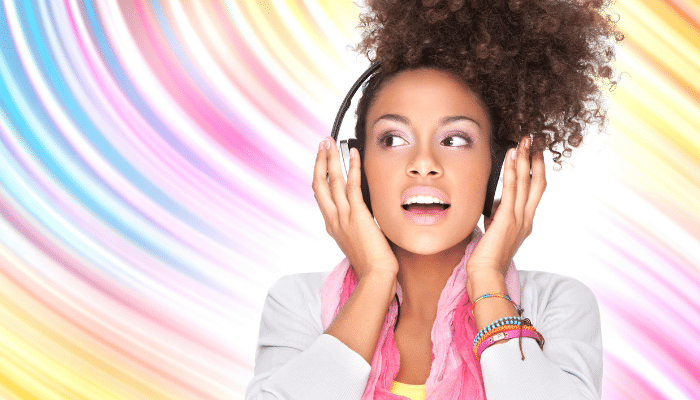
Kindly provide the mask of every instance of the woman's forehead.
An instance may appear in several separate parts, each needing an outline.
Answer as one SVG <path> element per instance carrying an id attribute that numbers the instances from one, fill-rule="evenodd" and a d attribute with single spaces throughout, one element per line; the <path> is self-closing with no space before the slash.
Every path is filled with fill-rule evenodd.
<path id="1" fill-rule="evenodd" d="M 468 85 L 455 75 L 446 71 L 428 68 L 400 71 L 380 88 L 368 111 L 367 128 L 370 129 L 375 122 L 384 115 L 394 115 L 393 119 L 410 125 L 410 118 L 420 117 L 433 118 L 440 122 L 446 119 L 458 120 L 462 118 L 472 120 L 478 125 L 486 127 L 489 123 L 489 117 L 488 110 L 484 105 L 477 93 L 470 89 Z"/>

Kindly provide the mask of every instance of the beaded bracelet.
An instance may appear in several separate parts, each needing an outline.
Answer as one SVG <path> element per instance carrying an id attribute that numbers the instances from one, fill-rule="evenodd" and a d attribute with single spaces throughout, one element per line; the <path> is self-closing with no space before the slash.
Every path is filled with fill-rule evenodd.
<path id="1" fill-rule="evenodd" d="M 496 331 L 494 331 L 492 335 L 490 335 L 479 342 L 477 346 L 474 347 L 473 352 L 478 361 L 479 360 L 483 351 L 487 348 L 494 344 L 506 341 L 520 336 L 520 331 L 519 327 L 515 326 L 505 327 Z M 523 329 L 523 335 L 527 336 L 528 333 L 535 334 L 534 330 Z"/>
<path id="2" fill-rule="evenodd" d="M 483 347 L 479 352 L 480 345 L 491 337 L 504 331 L 516 329 L 520 332 L 519 343 L 519 347 L 521 352 L 522 360 L 525 359 L 522 347 L 522 339 L 523 331 L 530 331 L 536 334 L 536 340 L 542 350 L 545 342 L 544 338 L 532 325 L 532 324 L 528 318 L 520 319 L 518 322 L 519 317 L 506 317 L 498 320 L 483 329 L 479 333 L 475 339 L 474 344 L 474 352 L 475 356 L 479 361 L 481 353 L 487 346 Z M 516 319 L 516 323 L 509 323 L 505 324 L 501 323 L 497 326 L 496 325 L 502 320 Z M 496 342 L 494 340 L 489 346 Z M 531 335 L 526 333 L 526 337 Z M 504 340 L 509 340 L 511 337 Z"/>
<path id="3" fill-rule="evenodd" d="M 473 347 L 476 348 L 485 340 L 494 335 L 500 332 L 510 329 L 520 329 L 520 324 L 508 324 L 493 329 L 488 332 L 481 337 L 476 341 L 474 342 Z M 524 329 L 534 329 L 534 327 L 528 328 L 527 326 L 523 326 Z"/>
<path id="4" fill-rule="evenodd" d="M 471 308 L 475 307 L 476 303 L 480 300 L 486 298 L 494 297 L 499 298 L 497 297 L 503 298 L 511 302 L 514 306 L 518 312 L 519 315 L 522 315 L 523 309 L 517 304 L 513 301 L 507 293 L 501 292 L 490 292 L 478 297 L 474 301 Z"/>
<path id="5" fill-rule="evenodd" d="M 515 333 L 508 338 L 503 338 L 499 340 L 495 340 L 491 341 L 487 339 L 484 342 L 480 343 L 479 348 L 475 350 L 475 355 L 478 361 L 480 359 L 481 355 L 486 348 L 497 342 L 506 341 L 516 336 L 516 333 L 519 334 L 519 347 L 521 352 L 522 360 L 525 360 L 524 354 L 522 348 L 522 337 L 530 337 L 534 338 L 537 342 L 540 348 L 543 349 L 544 343 L 544 337 L 537 331 L 533 328 L 529 329 L 523 328 L 522 330 L 516 329 L 514 331 Z M 497 334 L 504 333 L 502 332 Z"/>
<path id="6" fill-rule="evenodd" d="M 533 329 L 523 329 L 522 333 L 519 329 L 509 329 L 491 336 L 480 344 L 475 354 L 477 361 L 479 361 L 482 353 L 487 348 L 494 344 L 502 341 L 506 341 L 516 337 L 522 338 L 523 337 L 529 337 L 533 338 L 540 344 L 542 338 L 540 333 Z"/>
<path id="7" fill-rule="evenodd" d="M 490 331 L 485 335 L 477 342 L 473 345 L 474 353 L 476 350 L 483 342 L 487 341 L 492 337 L 502 332 L 510 330 L 515 329 L 519 331 L 520 329 L 520 325 L 505 325 Z M 535 330 L 534 327 L 523 326 L 523 330 Z"/>
<path id="8" fill-rule="evenodd" d="M 496 328 L 503 325 L 509 324 L 516 325 L 520 325 L 521 321 L 521 317 L 508 316 L 510 317 L 504 317 L 499 319 L 484 327 L 476 336 L 474 340 L 474 346 L 479 339 L 482 336 L 492 329 Z"/>

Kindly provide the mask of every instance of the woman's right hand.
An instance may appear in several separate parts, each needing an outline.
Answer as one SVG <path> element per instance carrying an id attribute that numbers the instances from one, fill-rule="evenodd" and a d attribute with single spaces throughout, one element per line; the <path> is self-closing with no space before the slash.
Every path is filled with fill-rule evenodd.
<path id="1" fill-rule="evenodd" d="M 327 232 L 336 242 L 341 250 L 347 257 L 359 279 L 365 276 L 378 274 L 394 279 L 398 271 L 398 262 L 385 236 L 374 220 L 365 203 L 361 191 L 361 165 L 359 152 L 352 148 L 347 184 L 342 174 L 339 152 L 332 137 L 327 137 L 320 143 L 314 170 L 312 186 L 315 198 L 323 215 Z"/>

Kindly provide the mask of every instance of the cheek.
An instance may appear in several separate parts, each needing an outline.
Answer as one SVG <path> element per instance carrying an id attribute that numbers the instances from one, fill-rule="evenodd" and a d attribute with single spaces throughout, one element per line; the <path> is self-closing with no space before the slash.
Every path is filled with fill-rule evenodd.
<path id="1" fill-rule="evenodd" d="M 364 163 L 364 170 L 368 185 L 373 213 L 377 214 L 377 212 L 381 213 L 389 207 L 391 197 L 393 194 L 391 183 L 397 180 L 392 178 L 392 174 L 396 173 L 396 162 L 385 156 L 378 156 L 368 151 Z"/>
<path id="2" fill-rule="evenodd" d="M 479 155 L 475 161 L 476 169 L 475 180 L 483 184 L 485 190 L 488 180 L 490 176 L 491 168 L 491 158 L 489 149 L 486 147 L 479 152 Z"/>
<path id="3" fill-rule="evenodd" d="M 485 194 L 488 181 L 490 177 L 491 167 L 490 158 L 480 163 L 480 166 L 477 171 L 475 171 L 473 178 L 473 182 L 478 191 Z"/>
<path id="4" fill-rule="evenodd" d="M 386 175 L 382 175 L 375 173 L 366 175 L 367 179 L 372 208 L 375 213 L 387 207 L 390 190 L 388 183 L 389 180 Z"/>
<path id="5" fill-rule="evenodd" d="M 460 189 L 460 198 L 464 199 L 468 204 L 467 209 L 474 210 L 482 206 L 485 199 L 488 182 L 490 175 L 490 158 L 484 158 L 476 162 L 468 163 L 464 163 L 458 167 L 462 171 L 466 171 L 462 175 L 461 181 L 459 185 Z"/>

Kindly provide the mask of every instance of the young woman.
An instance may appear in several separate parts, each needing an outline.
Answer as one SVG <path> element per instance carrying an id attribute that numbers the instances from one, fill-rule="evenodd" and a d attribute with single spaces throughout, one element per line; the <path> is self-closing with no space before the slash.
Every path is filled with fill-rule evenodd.
<path id="1" fill-rule="evenodd" d="M 270 290 L 262 316 L 255 375 L 248 388 L 246 399 L 597 399 L 601 398 L 602 354 L 599 313 L 595 297 L 584 284 L 565 276 L 535 271 L 516 271 L 511 259 L 531 231 L 535 211 L 546 186 L 543 150 L 548 148 L 557 163 L 581 142 L 584 125 L 604 120 L 595 78 L 610 78 L 612 53 L 607 37 L 622 38 L 601 11 L 601 1 L 493 1 L 387 0 L 369 2 L 369 10 L 362 18 L 365 38 L 358 48 L 382 65 L 366 84 L 358 107 L 356 133 L 361 148 L 352 150 L 347 185 L 343 177 L 336 145 L 330 137 L 320 143 L 312 186 L 329 233 L 347 257 L 332 272 L 294 275 L 282 278 Z M 518 147 L 508 152 L 504 165 L 503 196 L 492 218 L 485 219 L 485 234 L 476 226 L 484 205 L 495 147 L 505 139 L 518 140 Z"/>

